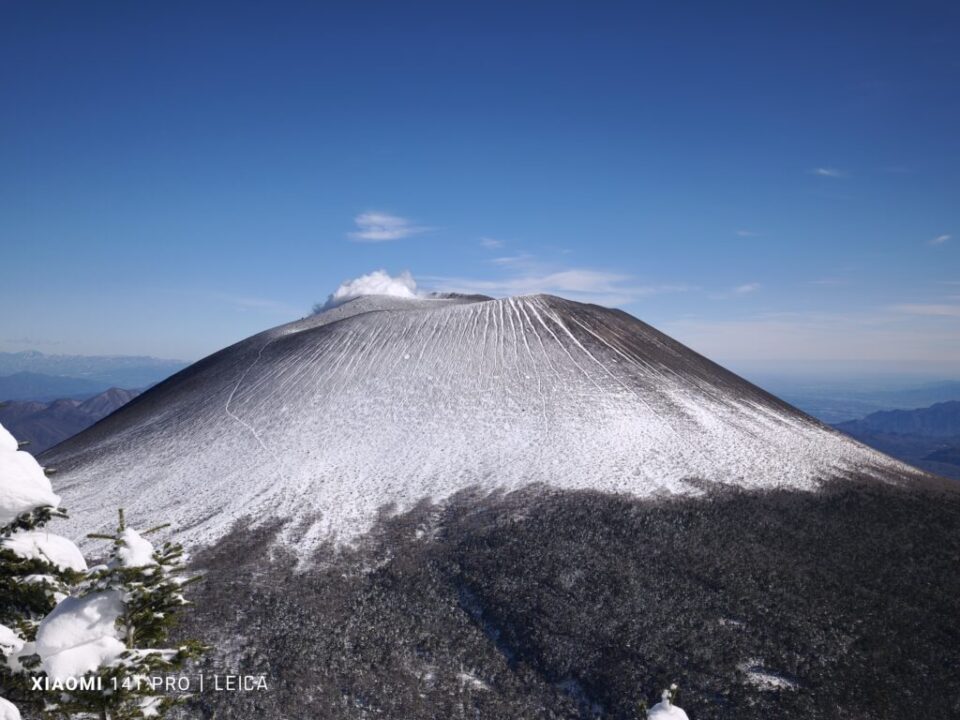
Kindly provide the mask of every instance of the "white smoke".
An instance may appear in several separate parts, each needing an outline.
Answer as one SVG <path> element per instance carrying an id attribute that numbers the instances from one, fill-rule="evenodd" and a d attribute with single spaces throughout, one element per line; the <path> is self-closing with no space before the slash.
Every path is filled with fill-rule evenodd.
<path id="1" fill-rule="evenodd" d="M 327 310 L 359 297 L 370 295 L 383 295 L 406 298 L 416 298 L 416 282 L 409 272 L 405 271 L 394 277 L 383 270 L 377 270 L 370 273 L 342 283 L 328 298 L 325 304 L 315 307 L 315 311 Z"/>

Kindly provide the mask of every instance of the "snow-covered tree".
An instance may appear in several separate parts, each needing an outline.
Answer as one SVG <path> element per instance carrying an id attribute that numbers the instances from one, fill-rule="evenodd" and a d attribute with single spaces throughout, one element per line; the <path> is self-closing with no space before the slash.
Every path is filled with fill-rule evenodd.
<path id="1" fill-rule="evenodd" d="M 107 563 L 90 569 L 79 593 L 65 600 L 41 623 L 37 633 L 37 647 L 43 669 L 50 678 L 96 676 L 95 687 L 64 693 L 53 710 L 68 717 L 91 715 L 106 720 L 129 720 L 162 716 L 179 699 L 160 694 L 150 680 L 179 668 L 188 660 L 199 656 L 204 650 L 199 643 L 188 641 L 175 648 L 162 647 L 186 602 L 182 588 L 196 578 L 183 579 L 184 551 L 179 544 L 167 542 L 158 550 L 144 536 L 167 526 L 156 527 L 141 534 L 127 527 L 121 510 L 116 535 L 90 535 L 112 542 Z"/>
<path id="2" fill-rule="evenodd" d="M 35 636 L 40 623 L 83 577 L 87 567 L 80 551 L 71 541 L 42 529 L 48 521 L 65 514 L 44 470 L 31 455 L 19 449 L 19 444 L 7 430 L 0 425 L 0 683 L 7 698 L 0 698 L 0 720 L 19 717 L 17 706 L 40 710 L 43 697 L 29 689 L 29 675 L 38 663 L 35 653 Z"/>
<path id="3" fill-rule="evenodd" d="M 186 603 L 181 590 L 190 580 L 182 579 L 185 557 L 181 545 L 167 542 L 158 550 L 144 536 L 165 526 L 158 527 L 141 534 L 126 526 L 122 511 L 116 535 L 96 536 L 112 541 L 106 563 L 89 569 L 79 549 L 70 540 L 47 532 L 43 526 L 54 517 L 67 517 L 44 471 L 32 456 L 20 450 L 17 441 L 0 425 L 0 683 L 7 698 L 0 698 L 0 720 L 20 720 L 20 709 L 51 718 L 98 718 L 102 720 L 127 720 L 160 717 L 178 699 L 164 696 L 149 679 L 176 669 L 204 649 L 192 640 L 174 648 L 164 648 L 168 633 Z M 33 690 L 32 679 L 37 677 L 46 679 L 47 692 Z"/>
<path id="4" fill-rule="evenodd" d="M 647 720 L 688 720 L 687 714 L 680 708 L 673 704 L 679 697 L 679 687 L 674 683 L 668 688 L 663 690 L 661 697 L 661 702 L 657 703 L 648 711 Z"/>

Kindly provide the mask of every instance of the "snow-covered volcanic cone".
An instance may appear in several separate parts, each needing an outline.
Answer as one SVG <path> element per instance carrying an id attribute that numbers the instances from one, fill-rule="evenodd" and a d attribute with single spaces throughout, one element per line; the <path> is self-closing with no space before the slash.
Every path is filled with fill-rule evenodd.
<path id="1" fill-rule="evenodd" d="M 540 295 L 508 299 L 361 297 L 310 318 L 261 333 L 198 362 L 41 458 L 61 471 L 53 482 L 69 510 L 74 536 L 112 525 L 118 505 L 139 528 L 170 521 L 194 550 L 195 568 L 205 578 L 193 588 L 185 633 L 215 648 L 205 661 L 204 672 L 264 674 L 269 692 L 197 694 L 184 717 L 369 719 L 526 718 L 636 720 L 639 701 L 655 702 L 662 688 L 679 683 L 683 708 L 696 720 L 916 717 L 918 707 L 937 717 L 960 717 L 960 492 L 845 438 L 623 312 Z"/>
<path id="2" fill-rule="evenodd" d="M 502 299 L 360 297 L 326 312 L 255 335 L 193 365 L 43 457 L 59 469 L 57 487 L 79 530 L 109 528 L 118 505 L 144 525 L 174 519 L 189 543 L 216 541 L 241 516 L 294 520 L 309 547 L 334 535 L 343 542 L 368 529 L 384 504 L 404 511 L 423 499 L 441 500 L 468 486 L 511 489 L 534 483 L 647 496 L 659 493 L 698 493 L 703 481 L 752 487 L 808 487 L 851 471 L 888 475 L 905 467 L 838 434 L 625 313 L 542 295 Z"/>

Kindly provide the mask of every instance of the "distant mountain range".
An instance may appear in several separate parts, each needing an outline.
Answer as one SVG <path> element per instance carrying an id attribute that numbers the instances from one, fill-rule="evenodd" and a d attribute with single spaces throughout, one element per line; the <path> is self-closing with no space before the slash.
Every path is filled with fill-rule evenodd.
<path id="1" fill-rule="evenodd" d="M 759 384 L 802 410 L 827 423 L 835 424 L 862 418 L 872 413 L 886 410 L 923 408 L 938 403 L 960 400 L 960 381 L 952 380 L 925 383 L 896 389 L 883 388 L 867 389 L 852 387 L 847 383 L 838 381 L 820 384 L 791 382 L 783 379 L 767 379 L 761 378 Z"/>
<path id="2" fill-rule="evenodd" d="M 0 399 L 7 401 L 49 401 L 66 398 L 73 399 L 85 399 L 109 389 L 110 385 L 101 381 L 82 378 L 49 375 L 30 372 L 19 372 L 6 376 L 0 376 Z"/>
<path id="3" fill-rule="evenodd" d="M 27 449 L 35 454 L 50 448 L 93 424 L 128 402 L 142 391 L 184 368 L 185 362 L 144 356 L 105 356 L 49 355 L 35 351 L 0 353 L 0 422 L 18 438 L 31 442 Z"/>
<path id="4" fill-rule="evenodd" d="M 35 351 L 18 352 L 0 352 L 0 377 L 27 373 L 34 376 L 47 376 L 61 379 L 68 378 L 89 381 L 90 394 L 101 392 L 111 387 L 145 388 L 158 382 L 186 367 L 187 363 L 177 360 L 163 359 L 146 356 L 106 356 L 50 355 Z M 43 393 L 51 399 L 65 396 L 58 388 L 52 387 L 51 391 Z M 0 390 L 0 399 L 14 399 L 13 396 L 7 396 Z"/>
<path id="5" fill-rule="evenodd" d="M 861 442 L 922 469 L 956 479 L 960 479 L 960 401 L 949 401 L 914 410 L 896 410 L 875 412 L 861 419 L 835 424 L 836 428 L 850 435 Z"/>
<path id="6" fill-rule="evenodd" d="M 136 397 L 140 391 L 111 388 L 83 401 L 75 399 L 60 399 L 50 402 L 28 401 L 10 401 L 0 406 L 0 423 L 18 439 L 31 443 L 23 449 L 36 455 L 92 425 Z"/>

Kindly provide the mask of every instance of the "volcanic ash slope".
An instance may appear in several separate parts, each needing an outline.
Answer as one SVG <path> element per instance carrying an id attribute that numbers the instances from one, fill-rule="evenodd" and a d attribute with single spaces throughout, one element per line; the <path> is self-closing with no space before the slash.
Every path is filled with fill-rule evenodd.
<path id="1" fill-rule="evenodd" d="M 119 505 L 141 526 L 174 520 L 187 544 L 209 544 L 224 536 L 239 517 L 283 518 L 304 552 L 331 538 L 346 542 L 370 529 L 384 505 L 403 512 L 425 499 L 440 501 L 467 487 L 514 489 L 537 482 L 568 491 L 584 489 L 641 496 L 700 493 L 711 482 L 757 488 L 815 489 L 820 482 L 854 473 L 892 480 L 911 474 L 909 469 L 838 434 L 625 313 L 542 295 L 504 299 L 363 297 L 323 313 L 255 335 L 193 365 L 43 457 L 45 464 L 59 467 L 58 485 L 77 535 L 111 527 Z"/>

